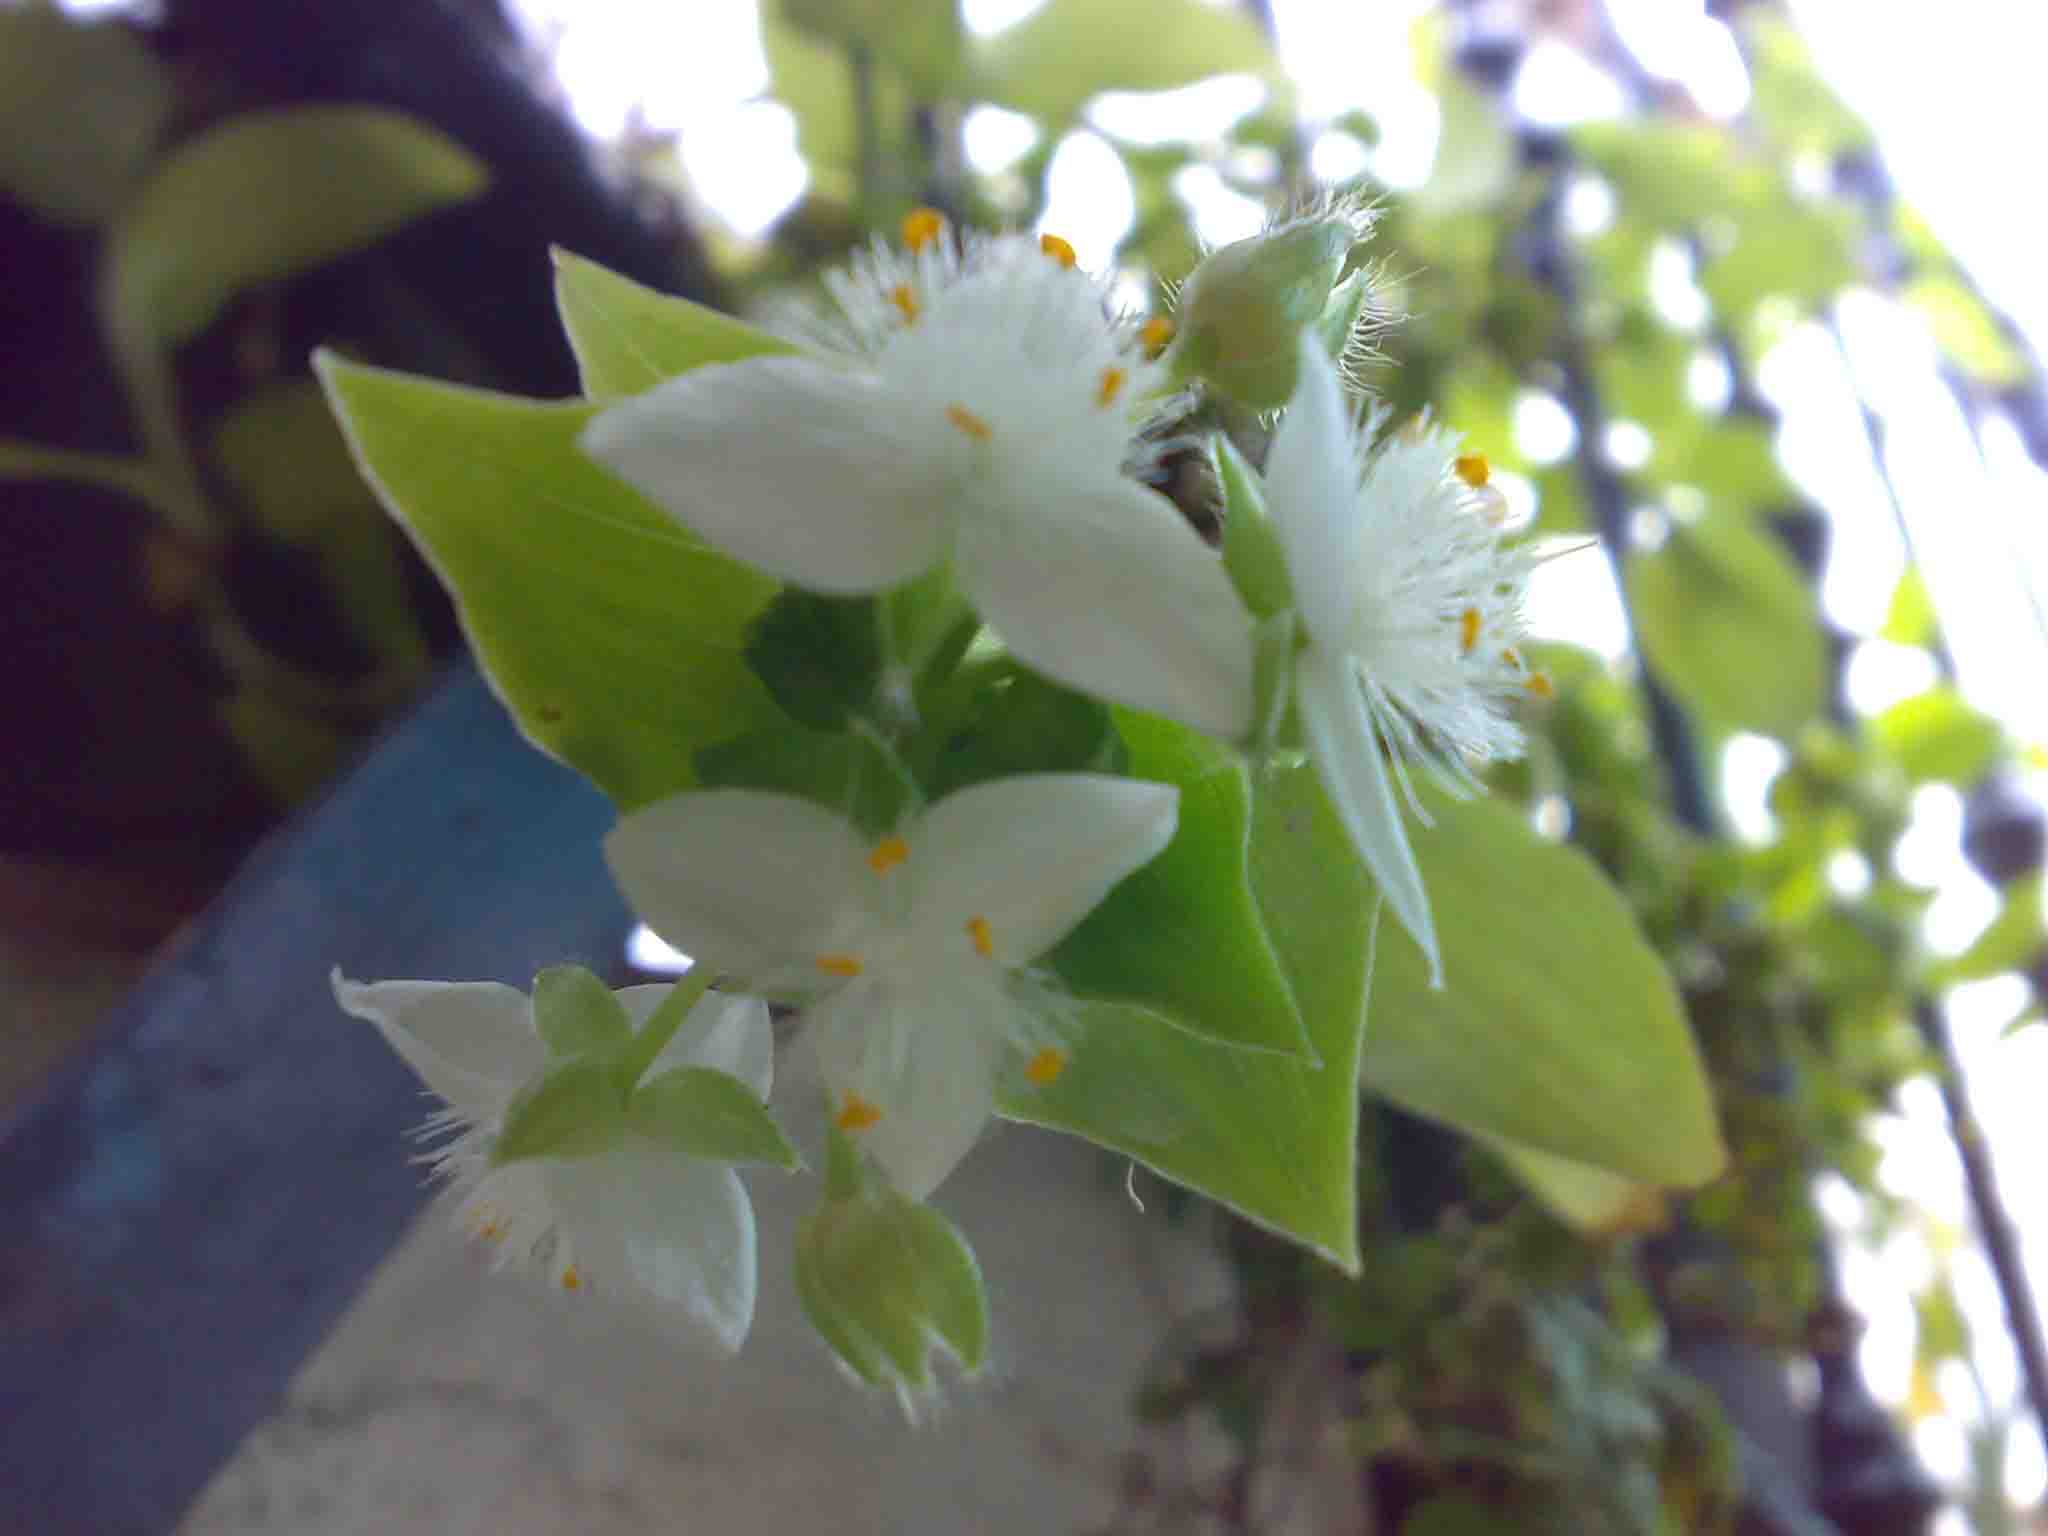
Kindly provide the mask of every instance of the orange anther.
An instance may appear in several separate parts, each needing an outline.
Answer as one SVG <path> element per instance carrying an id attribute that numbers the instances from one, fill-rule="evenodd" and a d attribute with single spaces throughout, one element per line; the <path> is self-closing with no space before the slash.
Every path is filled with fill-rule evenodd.
<path id="1" fill-rule="evenodd" d="M 1168 316 L 1156 315 L 1145 321 L 1139 332 L 1140 340 L 1149 357 L 1157 357 L 1173 339 L 1175 332 L 1174 322 Z"/>
<path id="2" fill-rule="evenodd" d="M 1481 625 L 1481 616 L 1477 608 L 1467 608 L 1461 616 L 1461 652 L 1468 654 L 1474 649 L 1479 636 Z"/>
<path id="3" fill-rule="evenodd" d="M 913 323 L 918 318 L 920 307 L 916 294 L 908 283 L 899 283 L 891 291 L 890 296 L 891 300 L 901 313 L 906 323 Z"/>
<path id="4" fill-rule="evenodd" d="M 993 940 L 990 925 L 984 917 L 978 915 L 969 919 L 964 927 L 971 938 L 976 953 L 983 958 L 993 958 Z"/>
<path id="5" fill-rule="evenodd" d="M 1524 686 L 1530 694 L 1543 699 L 1552 699 L 1555 695 L 1555 688 L 1550 678 L 1543 672 L 1531 673 L 1525 680 Z"/>
<path id="6" fill-rule="evenodd" d="M 857 956 L 844 953 L 825 953 L 817 956 L 815 962 L 818 969 L 826 974 L 850 979 L 861 975 L 863 970 L 862 962 Z"/>
<path id="7" fill-rule="evenodd" d="M 1112 366 L 1104 369 L 1101 375 L 1098 390 L 1098 406 L 1108 407 L 1115 399 L 1121 390 L 1127 379 L 1127 372 L 1121 368 Z"/>
<path id="8" fill-rule="evenodd" d="M 835 1118 L 836 1128 L 847 1133 L 856 1133 L 870 1128 L 882 1120 L 882 1110 L 856 1093 L 847 1092 L 843 1106 Z"/>
<path id="9" fill-rule="evenodd" d="M 1468 455 L 1456 457 L 1453 468 L 1457 476 L 1473 489 L 1483 489 L 1489 484 L 1490 467 L 1485 457 L 1478 455 Z"/>
<path id="10" fill-rule="evenodd" d="M 1048 1047 L 1037 1052 L 1028 1063 L 1025 1070 L 1028 1080 L 1036 1086 L 1047 1086 L 1056 1081 L 1063 1071 L 1067 1062 L 1066 1054 L 1059 1049 Z"/>
<path id="11" fill-rule="evenodd" d="M 1061 267 L 1071 269 L 1077 265 L 1077 254 L 1071 244 L 1060 236 L 1048 233 L 1040 236 L 1039 245 L 1042 252 L 1053 260 Z"/>
<path id="12" fill-rule="evenodd" d="M 943 236 L 946 228 L 946 220 L 942 214 L 928 207 L 918 207 L 905 216 L 901 225 L 902 242 L 913 252 L 921 251 Z"/>
<path id="13" fill-rule="evenodd" d="M 977 442 L 987 442 L 992 436 L 992 429 L 986 420 L 959 404 L 951 404 L 944 409 L 947 420 L 965 435 Z"/>
<path id="14" fill-rule="evenodd" d="M 572 1292 L 579 1290 L 582 1283 L 580 1275 L 574 1265 L 569 1265 L 564 1270 L 560 1278 L 560 1284 L 564 1290 Z"/>
<path id="15" fill-rule="evenodd" d="M 870 868 L 877 874 L 885 874 L 905 861 L 909 853 L 907 843 L 902 837 L 892 835 L 881 840 L 870 853 L 867 860 Z"/>

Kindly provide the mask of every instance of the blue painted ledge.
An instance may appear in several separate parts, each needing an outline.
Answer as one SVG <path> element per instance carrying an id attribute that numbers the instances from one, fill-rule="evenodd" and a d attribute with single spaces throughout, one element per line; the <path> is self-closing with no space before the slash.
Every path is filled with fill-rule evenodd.
<path id="1" fill-rule="evenodd" d="M 322 801 L 270 839 L 109 1020 L 91 1048 L 0 1131 L 0 1529 L 113 1536 L 170 1531 L 206 1480 L 265 1414 L 426 1198 L 408 1134 L 429 1108 L 416 1083 L 369 1026 L 342 1016 L 328 991 L 332 964 L 361 979 L 414 976 L 527 983 L 540 966 L 572 958 L 615 973 L 627 918 L 602 864 L 597 841 L 612 819 L 608 804 L 576 776 L 526 747 L 473 669 L 459 668 Z"/>

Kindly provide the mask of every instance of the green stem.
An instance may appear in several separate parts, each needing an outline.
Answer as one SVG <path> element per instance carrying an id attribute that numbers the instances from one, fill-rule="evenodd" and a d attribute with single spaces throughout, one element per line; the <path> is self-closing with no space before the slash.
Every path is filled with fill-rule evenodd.
<path id="1" fill-rule="evenodd" d="M 168 522 L 183 527 L 188 520 L 175 495 L 148 461 L 132 455 L 93 453 L 11 439 L 0 439 L 0 479 L 56 481 L 87 485 L 111 491 L 147 504 Z"/>
<path id="2" fill-rule="evenodd" d="M 866 1180 L 861 1167 L 859 1155 L 851 1139 L 835 1126 L 827 1128 L 826 1163 L 823 1176 L 825 1199 L 830 1200 L 848 1200 L 859 1196 L 865 1188 Z"/>
<path id="3" fill-rule="evenodd" d="M 115 278 L 115 263 L 110 263 L 100 286 L 99 314 L 104 340 L 143 440 L 148 468 L 164 493 L 158 504 L 170 525 L 205 545 L 217 544 L 224 534 L 218 515 L 205 493 L 197 464 L 181 425 L 170 359 L 132 300 L 125 299 Z"/>
<path id="4" fill-rule="evenodd" d="M 620 1058 L 620 1068 L 628 1088 L 635 1085 L 674 1036 L 681 1023 L 710 990 L 716 980 L 709 967 L 699 964 L 675 985 L 650 1016 Z"/>

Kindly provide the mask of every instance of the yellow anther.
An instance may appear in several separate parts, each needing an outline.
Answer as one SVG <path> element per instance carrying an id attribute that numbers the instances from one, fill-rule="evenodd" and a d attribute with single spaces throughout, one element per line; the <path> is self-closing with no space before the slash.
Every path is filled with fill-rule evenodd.
<path id="1" fill-rule="evenodd" d="M 582 1281 L 577 1268 L 573 1264 L 565 1267 L 560 1278 L 561 1287 L 567 1291 L 573 1292 L 580 1289 Z"/>
<path id="2" fill-rule="evenodd" d="M 835 1118 L 835 1124 L 841 1132 L 856 1133 L 869 1129 L 883 1118 L 881 1108 L 850 1090 L 846 1095 L 843 1106 Z"/>
<path id="3" fill-rule="evenodd" d="M 1481 627 L 1481 614 L 1476 608 L 1467 608 L 1461 616 L 1461 648 L 1463 653 L 1468 654 L 1473 650 L 1478 640 Z"/>
<path id="4" fill-rule="evenodd" d="M 1098 406 L 1108 407 L 1115 399 L 1121 390 L 1127 379 L 1126 370 L 1112 366 L 1104 369 L 1101 375 L 1098 390 Z"/>
<path id="5" fill-rule="evenodd" d="M 502 1236 L 502 1230 L 499 1223 L 494 1219 L 487 1219 L 479 1226 L 477 1235 L 484 1240 L 496 1241 Z"/>
<path id="6" fill-rule="evenodd" d="M 909 853 L 907 842 L 901 837 L 892 835 L 881 840 L 870 853 L 867 861 L 871 869 L 877 874 L 885 874 L 905 861 Z"/>
<path id="7" fill-rule="evenodd" d="M 1067 1064 L 1067 1054 L 1056 1048 L 1048 1047 L 1037 1052 L 1031 1059 L 1025 1069 L 1026 1078 L 1036 1086 L 1047 1086 L 1057 1080 Z"/>
<path id="8" fill-rule="evenodd" d="M 858 956 L 845 953 L 825 953 L 817 956 L 815 962 L 818 969 L 826 974 L 850 979 L 862 975 L 863 965 Z"/>
<path id="9" fill-rule="evenodd" d="M 948 421 L 966 436 L 977 442 L 987 442 L 992 436 L 992 429 L 986 420 L 959 404 L 950 404 L 945 409 L 945 415 Z"/>
<path id="10" fill-rule="evenodd" d="M 1061 267 L 1070 269 L 1075 267 L 1078 259 L 1074 248 L 1068 241 L 1058 235 L 1047 233 L 1040 236 L 1039 245 L 1042 252 L 1053 260 Z"/>
<path id="11" fill-rule="evenodd" d="M 1148 357 L 1155 358 L 1161 354 L 1172 340 L 1175 333 L 1174 323 L 1168 316 L 1158 315 L 1148 319 L 1141 328 L 1139 336 Z"/>
<path id="12" fill-rule="evenodd" d="M 1501 655 L 1504 662 L 1518 670 L 1522 669 L 1524 664 L 1519 652 L 1513 648 L 1503 649 Z"/>
<path id="13" fill-rule="evenodd" d="M 1524 682 L 1524 686 L 1529 693 L 1539 698 L 1550 699 L 1555 696 L 1555 688 L 1550 678 L 1541 671 L 1529 675 Z"/>
<path id="14" fill-rule="evenodd" d="M 921 251 L 942 237 L 946 228 L 946 220 L 942 214 L 928 207 L 918 207 L 905 216 L 901 225 L 901 234 L 904 245 L 914 252 Z"/>
<path id="15" fill-rule="evenodd" d="M 970 936 L 976 953 L 983 958 L 992 958 L 994 953 L 992 931 L 985 917 L 977 915 L 969 919 L 965 925 L 965 929 Z"/>
<path id="16" fill-rule="evenodd" d="M 1485 457 L 1478 455 L 1458 456 L 1454 462 L 1454 470 L 1459 479 L 1475 490 L 1482 489 L 1488 485 L 1490 477 L 1490 467 Z"/>
<path id="17" fill-rule="evenodd" d="M 890 296 L 891 300 L 901 313 L 907 324 L 915 322 L 920 312 L 920 306 L 915 292 L 908 283 L 899 283 L 891 291 Z"/>

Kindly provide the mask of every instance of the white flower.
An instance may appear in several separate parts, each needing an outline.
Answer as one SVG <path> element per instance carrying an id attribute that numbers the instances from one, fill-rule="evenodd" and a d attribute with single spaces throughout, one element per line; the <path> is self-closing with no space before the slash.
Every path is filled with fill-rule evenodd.
<path id="1" fill-rule="evenodd" d="M 1501 541 L 1506 502 L 1489 484 L 1484 459 L 1458 456 L 1455 435 L 1421 420 L 1373 443 L 1385 412 L 1354 426 L 1332 365 L 1317 344 L 1303 343 L 1300 380 L 1271 447 L 1264 476 L 1268 508 L 1285 554 L 1306 646 L 1297 655 L 1293 698 L 1318 772 L 1354 844 L 1395 913 L 1426 954 L 1440 984 L 1441 962 L 1427 895 L 1408 840 L 1393 780 L 1411 809 L 1428 824 L 1407 779 L 1408 758 L 1429 766 L 1456 791 L 1478 788 L 1468 763 L 1519 756 L 1523 742 L 1509 705 L 1522 692 L 1548 694 L 1548 679 L 1527 669 L 1519 650 L 1525 630 L 1520 607 L 1531 559 Z"/>
<path id="2" fill-rule="evenodd" d="M 1168 501 L 1124 473 L 1163 377 L 1133 324 L 1112 318 L 1104 286 L 1074 268 L 1062 244 L 1008 237 L 957 244 L 934 214 L 906 220 L 907 253 L 879 246 L 827 280 L 839 312 L 814 355 L 764 357 L 693 370 L 600 414 L 585 432 L 584 449 L 714 546 L 779 578 L 825 593 L 872 593 L 897 585 L 950 557 L 960 589 L 1019 658 L 1065 684 L 1226 736 L 1242 735 L 1250 721 L 1252 655 L 1248 617 L 1215 557 Z"/>
<path id="3" fill-rule="evenodd" d="M 999 1073 L 1016 1062 L 1032 1082 L 1050 1082 L 1067 1060 L 1051 992 L 1021 970 L 1058 942 L 1119 882 L 1164 850 L 1176 830 L 1179 791 L 1171 786 L 1091 774 L 1044 774 L 990 781 L 953 793 L 880 842 L 868 842 L 845 820 L 808 801 L 746 789 L 685 793 L 625 816 L 607 839 L 607 857 L 629 901 L 663 938 L 756 990 L 805 1002 L 840 1128 L 856 1136 L 906 1195 L 924 1199 L 968 1151 L 990 1113 Z"/>
<path id="4" fill-rule="evenodd" d="M 453 1137 L 433 1155 L 437 1172 L 451 1180 L 461 1226 L 496 1245 L 499 1261 L 538 1265 L 562 1288 L 636 1291 L 679 1306 L 729 1350 L 738 1349 L 750 1325 L 756 1290 L 755 1228 L 749 1199 L 730 1165 L 683 1156 L 629 1130 L 603 1151 L 583 1156 L 525 1158 L 492 1167 L 491 1150 L 508 1103 L 548 1062 L 527 995 L 501 984 L 420 981 L 352 982 L 335 971 L 334 992 L 345 1011 L 369 1021 L 447 1107 L 427 1128 Z M 765 1101 L 772 1072 L 771 1032 L 765 1005 L 756 999 L 708 994 L 688 1015 L 648 1069 L 649 1078 L 676 1067 L 705 1067 L 728 1073 Z M 629 987 L 615 994 L 637 1029 L 671 990 L 667 985 Z"/>

